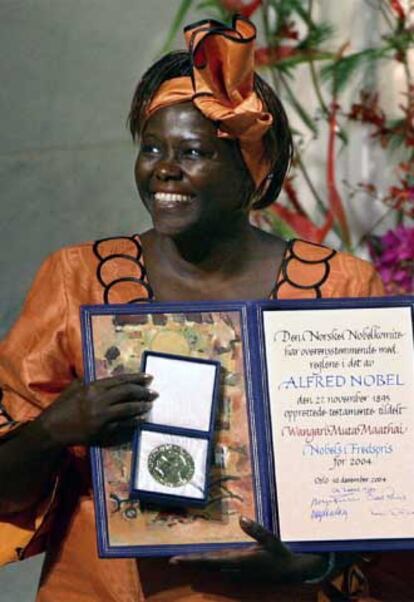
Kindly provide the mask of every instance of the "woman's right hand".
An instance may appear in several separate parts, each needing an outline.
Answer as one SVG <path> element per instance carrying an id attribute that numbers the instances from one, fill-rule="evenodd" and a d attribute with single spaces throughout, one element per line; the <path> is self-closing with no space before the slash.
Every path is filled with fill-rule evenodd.
<path id="1" fill-rule="evenodd" d="M 147 387 L 153 378 L 149 375 L 141 373 L 122 375 L 101 379 L 89 384 L 84 384 L 78 380 L 73 382 L 36 420 L 57 447 L 76 445 L 111 444 L 115 438 L 130 435 L 139 422 L 143 421 L 152 407 L 152 403 L 158 394 Z"/>

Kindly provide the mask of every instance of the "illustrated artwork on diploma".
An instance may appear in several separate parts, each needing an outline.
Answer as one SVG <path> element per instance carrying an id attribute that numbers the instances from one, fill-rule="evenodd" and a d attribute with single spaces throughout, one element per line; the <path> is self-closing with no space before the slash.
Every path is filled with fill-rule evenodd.
<path id="1" fill-rule="evenodd" d="M 97 305 L 90 316 L 86 308 L 89 336 L 89 370 L 97 379 L 139 370 L 144 352 L 179 355 L 196 360 L 216 360 L 220 365 L 222 374 L 213 430 L 214 438 L 208 472 L 209 492 L 207 503 L 197 508 L 141 502 L 130 492 L 133 451 L 131 444 L 93 449 L 94 474 L 100 554 L 106 556 L 160 555 L 201 549 L 204 544 L 209 549 L 226 544 L 232 546 L 248 545 L 250 540 L 239 527 L 238 516 L 244 514 L 262 520 L 256 501 L 250 433 L 248 399 L 246 387 L 242 316 L 240 310 L 225 307 L 219 311 L 157 311 L 152 304 L 140 304 L 135 307 L 115 306 L 105 309 Z M 152 482 L 152 490 L 167 494 L 190 494 L 198 499 L 204 486 L 208 441 L 168 434 L 151 442 L 156 434 L 145 430 L 142 437 L 143 453 L 141 458 L 144 483 Z M 208 425 L 210 410 L 201 407 L 192 417 L 188 406 L 177 408 L 172 415 L 177 426 L 204 429 Z M 180 475 L 166 467 L 166 455 L 180 460 Z M 162 396 L 154 404 L 153 418 L 157 421 L 160 413 L 166 413 Z M 180 403 L 178 392 L 174 403 Z"/>

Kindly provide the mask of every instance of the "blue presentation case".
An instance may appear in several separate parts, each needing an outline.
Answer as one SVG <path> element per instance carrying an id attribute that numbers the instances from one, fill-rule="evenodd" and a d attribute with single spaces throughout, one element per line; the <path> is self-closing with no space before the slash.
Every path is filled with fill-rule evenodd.
<path id="1" fill-rule="evenodd" d="M 145 351 L 142 356 L 141 371 L 145 373 L 149 372 L 147 366 L 150 360 L 156 358 L 170 368 L 170 377 L 175 386 L 184 386 L 183 380 L 193 367 L 203 370 L 210 367 L 210 387 L 207 400 L 210 405 L 208 420 L 205 429 L 185 428 L 159 422 L 148 421 L 139 426 L 134 437 L 130 489 L 131 497 L 135 497 L 144 502 L 152 502 L 160 505 L 185 506 L 205 506 L 208 500 L 210 469 L 212 455 L 216 413 L 220 391 L 220 361 L 149 351 Z M 158 483 L 152 476 L 154 485 L 165 491 L 157 491 L 148 487 L 139 487 L 137 483 L 143 457 L 142 449 L 144 440 L 152 436 L 158 444 L 151 453 L 144 468 L 148 470 L 148 463 L 157 453 L 163 464 L 159 469 Z M 178 493 L 184 489 L 190 473 L 186 475 L 182 472 L 191 473 L 191 468 L 201 481 L 201 487 L 196 488 L 196 495 L 185 495 Z M 197 464 L 179 442 L 188 442 L 190 447 L 196 446 L 203 449 L 202 459 Z M 177 364 L 187 367 L 185 373 L 181 373 L 181 379 L 177 375 Z M 180 418 L 180 407 L 176 407 L 173 413 L 176 418 Z M 150 385 L 156 389 L 157 378 Z M 157 469 L 156 460 L 153 460 L 154 468 L 153 473 Z M 195 390 L 194 397 L 200 394 Z M 182 466 L 177 466 L 178 461 Z M 174 479 L 179 482 L 174 484 Z"/>

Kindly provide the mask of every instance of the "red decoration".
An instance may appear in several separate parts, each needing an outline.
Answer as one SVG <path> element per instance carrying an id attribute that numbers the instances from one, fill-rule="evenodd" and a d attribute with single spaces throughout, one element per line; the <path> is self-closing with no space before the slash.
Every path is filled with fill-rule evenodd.
<path id="1" fill-rule="evenodd" d="M 294 175 L 284 182 L 282 202 L 269 206 L 266 212 L 255 212 L 254 223 L 288 238 L 296 236 L 321 244 L 333 229 L 346 251 L 353 253 L 371 241 L 384 243 L 383 256 L 386 245 L 403 240 L 398 248 L 411 250 L 410 258 L 402 257 L 397 270 L 392 269 L 394 260 L 391 256 L 382 273 L 387 284 L 387 290 L 401 290 L 413 292 L 414 205 L 414 88 L 410 58 L 413 47 L 413 22 L 414 8 L 412 0 L 378 0 L 389 17 L 383 21 L 383 34 L 372 48 L 368 41 L 362 49 L 353 49 L 349 42 L 339 46 L 332 44 L 333 36 L 323 13 L 313 10 L 311 2 L 276 0 L 266 3 L 259 0 L 212 0 L 209 4 L 218 6 L 233 14 L 238 13 L 247 18 L 254 13 L 258 22 L 262 16 L 266 25 L 261 32 L 261 42 L 256 47 L 255 58 L 256 68 L 265 67 L 271 73 L 283 100 L 291 100 L 291 110 L 299 116 L 300 120 L 325 147 L 321 152 L 321 160 L 325 166 L 325 181 L 315 185 L 307 168 L 305 157 L 310 139 L 299 130 L 293 132 L 298 140 L 292 174 L 300 172 L 320 213 L 314 220 L 312 210 L 302 202 L 303 193 Z M 369 130 L 372 145 L 389 152 L 387 167 L 390 181 L 377 185 L 370 181 L 361 183 L 339 182 L 337 169 L 339 136 L 344 144 L 355 129 L 347 127 L 351 121 Z M 383 91 L 376 87 L 368 91 L 360 88 L 360 97 L 352 97 L 351 108 L 344 111 L 341 107 L 343 96 L 353 73 L 363 73 L 369 59 L 375 65 L 381 66 L 385 61 L 397 62 L 405 90 L 400 92 L 390 111 L 382 103 Z M 385 214 L 395 218 L 399 226 L 382 238 L 377 235 L 384 227 L 385 222 L 380 218 L 360 238 L 351 237 L 346 210 L 344 194 L 351 200 L 361 195 L 364 202 L 371 201 L 384 204 Z M 299 93 L 295 87 L 296 80 L 302 77 L 303 65 L 310 67 L 309 92 Z M 325 139 L 326 125 L 328 129 L 327 143 Z"/>
<path id="2" fill-rule="evenodd" d="M 374 126 L 373 137 L 378 137 L 383 147 L 387 147 L 392 136 L 398 136 L 403 140 L 406 147 L 414 147 L 414 86 L 411 85 L 407 94 L 407 106 L 400 105 L 399 107 L 403 115 L 402 119 L 391 124 L 387 123 L 385 114 L 378 103 L 378 94 L 371 94 L 368 92 L 361 92 L 361 101 L 352 105 L 348 118 L 352 120 L 372 125 Z"/>
<path id="3" fill-rule="evenodd" d="M 220 0 L 223 7 L 230 12 L 239 14 L 243 16 L 248 18 L 258 9 L 261 4 L 261 0 Z"/>
<path id="4" fill-rule="evenodd" d="M 366 123 L 374 124 L 381 132 L 384 128 L 385 124 L 385 114 L 378 104 L 378 93 L 373 94 L 369 92 L 363 91 L 360 93 L 361 101 L 352 105 L 350 113 L 348 115 L 349 119 Z"/>
<path id="5" fill-rule="evenodd" d="M 272 48 L 268 47 L 258 48 L 255 53 L 255 62 L 256 66 L 267 66 L 275 64 L 279 61 L 290 57 L 296 54 L 296 48 L 289 46 L 278 46 Z"/>
<path id="6" fill-rule="evenodd" d="M 299 33 L 295 26 L 295 23 L 292 21 L 286 21 L 288 22 L 284 22 L 278 29 L 277 32 L 277 36 L 280 38 L 284 38 L 296 40 L 299 40 Z"/>
<path id="7" fill-rule="evenodd" d="M 327 234 L 332 227 L 333 221 L 331 212 L 328 213 L 325 219 L 325 223 L 320 227 L 316 226 L 306 215 L 299 214 L 279 204 L 273 204 L 268 208 L 272 211 L 282 220 L 288 224 L 296 233 L 299 237 L 319 244 L 323 242 Z"/>
<path id="8" fill-rule="evenodd" d="M 400 20 L 405 20 L 405 12 L 399 0 L 390 0 L 390 3 L 391 7 L 397 15 Z"/>

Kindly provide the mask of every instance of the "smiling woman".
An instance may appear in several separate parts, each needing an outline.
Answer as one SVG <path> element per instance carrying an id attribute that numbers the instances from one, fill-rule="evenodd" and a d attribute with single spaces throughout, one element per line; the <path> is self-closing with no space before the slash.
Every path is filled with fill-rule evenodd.
<path id="1" fill-rule="evenodd" d="M 150 300 L 241 299 L 367 296 L 382 293 L 380 282 L 369 263 L 301 240 L 284 241 L 249 225 L 249 209 L 263 207 L 276 200 L 290 161 L 292 145 L 285 113 L 273 90 L 253 71 L 255 28 L 248 20 L 238 17 L 231 28 L 211 20 L 186 27 L 187 50 L 165 56 L 148 70 L 135 91 L 129 118 L 131 132 L 140 145 L 134 173 L 139 193 L 151 216 L 154 227 L 139 235 L 113 238 L 62 249 L 47 259 L 39 272 L 19 320 L 0 348 L 0 378 L 3 391 L 1 420 L 0 471 L 0 561 L 5 562 L 25 558 L 44 549 L 47 554 L 37 602 L 93 602 L 237 600 L 314 600 L 318 589 L 348 599 L 364 582 L 343 556 L 337 564 L 325 556 L 292 554 L 277 538 L 247 518 L 240 518 L 240 526 L 256 543 L 243 552 L 227 551 L 200 557 L 145 560 L 99 559 L 96 550 L 93 508 L 86 446 L 127 439 L 138 422 L 144 420 L 158 394 L 149 388 L 151 376 L 144 374 L 122 374 L 86 385 L 82 381 L 82 353 L 78 314 L 80 304 L 125 303 Z M 338 575 L 343 595 L 327 579 Z M 206 569 L 216 571 L 213 580 Z M 346 566 L 346 579 L 339 574 Z"/>
<path id="2" fill-rule="evenodd" d="M 140 81 L 134 96 L 129 117 L 131 133 L 140 145 L 135 171 L 137 186 L 141 197 L 152 217 L 154 229 L 141 237 L 145 251 L 147 272 L 157 299 L 260 298 L 270 296 L 285 250 L 285 242 L 252 227 L 249 222 L 249 208 L 262 207 L 274 201 L 280 189 L 292 154 L 292 141 L 285 113 L 279 101 L 265 81 L 252 72 L 252 58 L 242 63 L 239 46 L 252 41 L 252 24 L 240 19 L 232 34 L 238 33 L 240 38 L 206 37 L 200 42 L 198 27 L 187 29 L 187 40 L 194 53 L 180 51 L 168 54 L 152 66 Z M 204 64 L 208 44 L 214 44 L 213 52 L 224 63 L 226 54 L 232 54 L 233 66 L 227 73 L 217 73 Z M 209 72 L 209 76 L 193 83 L 191 77 L 193 64 L 197 63 Z M 240 114 L 232 105 L 239 107 Z"/>

